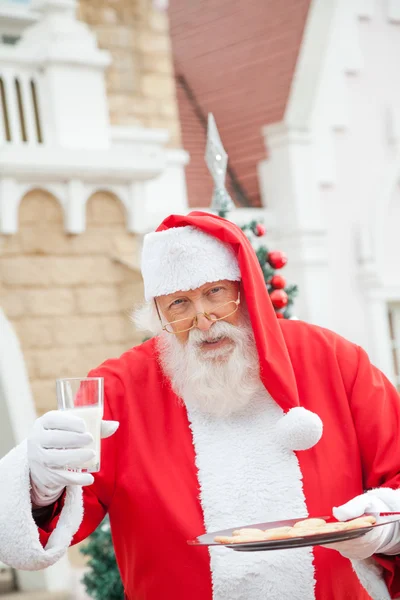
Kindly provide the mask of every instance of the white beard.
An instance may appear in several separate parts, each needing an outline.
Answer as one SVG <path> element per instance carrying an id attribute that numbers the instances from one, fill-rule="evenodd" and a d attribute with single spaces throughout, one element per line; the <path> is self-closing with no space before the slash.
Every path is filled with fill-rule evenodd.
<path id="1" fill-rule="evenodd" d="M 173 390 L 184 401 L 188 408 L 197 408 L 203 412 L 219 417 L 226 417 L 245 408 L 262 385 L 259 375 L 259 362 L 253 333 L 249 320 L 244 317 L 238 327 L 222 321 L 215 322 L 206 333 L 194 328 L 189 333 L 189 338 L 185 344 L 180 343 L 173 334 L 163 333 L 157 339 L 161 365 L 166 375 L 170 378 Z M 209 348 L 203 352 L 200 347 L 201 342 L 212 340 L 225 335 L 233 343 L 216 349 Z"/>

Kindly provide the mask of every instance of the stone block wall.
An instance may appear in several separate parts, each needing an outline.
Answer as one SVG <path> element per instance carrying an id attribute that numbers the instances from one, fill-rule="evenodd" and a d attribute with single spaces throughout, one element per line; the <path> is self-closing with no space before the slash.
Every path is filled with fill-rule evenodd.
<path id="1" fill-rule="evenodd" d="M 13 325 L 19 338 L 26 362 L 38 414 L 56 407 L 54 380 L 58 377 L 83 376 L 107 358 L 117 356 L 130 347 L 141 342 L 143 335 L 136 332 L 128 316 L 134 305 L 142 300 L 143 294 L 141 275 L 117 262 L 118 257 L 133 257 L 137 251 L 137 239 L 126 231 L 123 208 L 118 199 L 107 193 L 98 192 L 89 200 L 87 208 L 87 231 L 77 236 L 64 233 L 61 205 L 47 192 L 36 190 L 26 195 L 20 207 L 20 228 L 15 236 L 0 236 L 0 305 Z"/>
<path id="2" fill-rule="evenodd" d="M 168 16 L 166 12 L 154 8 L 152 0 L 79 0 L 78 16 L 88 24 L 97 37 L 99 46 L 112 54 L 112 63 L 107 72 L 107 89 L 110 111 L 111 123 L 121 125 L 138 125 L 153 128 L 164 128 L 170 131 L 170 145 L 180 147 L 180 129 L 170 40 Z"/>

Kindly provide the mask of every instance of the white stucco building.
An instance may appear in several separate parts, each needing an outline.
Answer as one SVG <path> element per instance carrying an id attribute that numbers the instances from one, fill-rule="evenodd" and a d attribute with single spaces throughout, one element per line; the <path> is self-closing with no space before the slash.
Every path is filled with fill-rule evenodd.
<path id="1" fill-rule="evenodd" d="M 311 5 L 289 99 L 282 122 L 265 127 L 264 138 L 270 153 L 270 160 L 260 165 L 260 174 L 280 240 L 290 255 L 289 271 L 301 286 L 297 312 L 302 318 L 330 328 L 366 348 L 374 362 L 395 382 L 400 385 L 400 270 L 398 266 L 400 255 L 400 148 L 399 144 L 400 106 L 400 78 L 398 67 L 400 52 L 400 15 L 398 3 L 381 1 L 357 3 L 316 1 Z"/>

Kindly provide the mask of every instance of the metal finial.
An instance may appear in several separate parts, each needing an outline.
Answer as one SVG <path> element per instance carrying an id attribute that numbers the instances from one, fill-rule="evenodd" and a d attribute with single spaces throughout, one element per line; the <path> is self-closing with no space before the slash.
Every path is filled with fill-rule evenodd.
<path id="1" fill-rule="evenodd" d="M 207 143 L 206 147 L 205 160 L 214 182 L 214 188 L 211 206 L 212 209 L 218 212 L 228 212 L 234 208 L 234 204 L 225 186 L 226 171 L 227 171 L 228 156 L 222 144 L 214 117 L 210 112 L 208 115 L 208 122 Z"/>

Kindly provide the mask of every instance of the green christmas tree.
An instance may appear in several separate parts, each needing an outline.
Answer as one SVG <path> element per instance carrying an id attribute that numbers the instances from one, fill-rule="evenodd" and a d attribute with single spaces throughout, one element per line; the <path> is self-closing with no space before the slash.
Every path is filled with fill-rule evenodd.
<path id="1" fill-rule="evenodd" d="M 83 580 L 84 585 L 89 596 L 95 600 L 124 600 L 124 591 L 115 557 L 108 517 L 105 518 L 102 523 L 90 537 L 86 546 L 81 549 L 82 554 L 90 557 L 88 564 L 90 571 L 84 575 Z"/>

